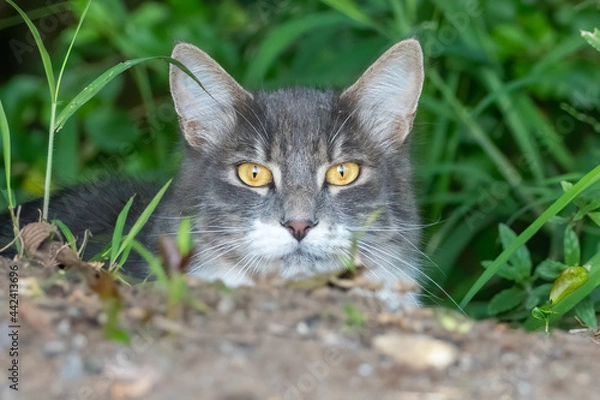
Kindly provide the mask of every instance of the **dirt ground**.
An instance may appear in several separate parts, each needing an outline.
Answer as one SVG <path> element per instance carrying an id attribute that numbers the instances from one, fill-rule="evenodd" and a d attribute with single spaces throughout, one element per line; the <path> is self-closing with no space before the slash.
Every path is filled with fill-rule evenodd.
<path id="1" fill-rule="evenodd" d="M 218 399 L 222 400 L 345 399 L 596 399 L 600 390 L 600 337 L 598 332 L 583 331 L 576 334 L 554 330 L 549 337 L 542 333 L 529 333 L 492 321 L 475 322 L 447 310 L 423 308 L 388 314 L 379 302 L 333 285 L 300 288 L 287 285 L 268 285 L 230 290 L 189 279 L 189 297 L 196 303 L 183 306 L 169 306 L 165 290 L 153 284 L 132 287 L 91 284 L 88 276 L 75 268 L 66 270 L 24 262 L 18 264 L 19 291 L 17 340 L 11 336 L 9 275 L 16 262 L 0 257 L 0 365 L 4 375 L 0 385 L 0 399 L 86 399 Z M 16 345 L 18 352 L 18 391 L 11 389 L 10 370 Z M 118 314 L 109 312 L 110 299 L 121 301 Z M 113 326 L 112 335 L 121 337 L 123 341 L 107 339 L 107 326 Z M 117 325 L 110 322 L 111 315 L 117 317 Z"/>

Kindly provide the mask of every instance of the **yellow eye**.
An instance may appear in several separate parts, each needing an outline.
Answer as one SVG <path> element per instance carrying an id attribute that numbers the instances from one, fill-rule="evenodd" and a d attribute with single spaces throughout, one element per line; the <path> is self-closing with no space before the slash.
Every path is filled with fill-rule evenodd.
<path id="1" fill-rule="evenodd" d="M 270 170 L 263 166 L 258 164 L 252 163 L 243 163 L 237 167 L 237 172 L 240 179 L 246 184 L 253 187 L 259 187 L 264 186 L 268 184 L 272 181 L 272 174 Z"/>
<path id="2" fill-rule="evenodd" d="M 333 166 L 328 169 L 326 173 L 326 181 L 330 184 L 340 186 L 347 185 L 351 183 L 356 180 L 358 176 L 360 171 L 360 167 L 356 163 L 350 162 L 345 162 Z"/>

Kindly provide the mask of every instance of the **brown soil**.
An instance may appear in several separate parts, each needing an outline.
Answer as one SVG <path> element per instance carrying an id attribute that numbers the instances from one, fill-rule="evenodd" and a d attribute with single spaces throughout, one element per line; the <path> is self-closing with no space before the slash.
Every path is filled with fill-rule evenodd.
<path id="1" fill-rule="evenodd" d="M 188 279 L 189 291 L 187 298 L 196 303 L 169 307 L 166 292 L 155 284 L 131 287 L 98 280 L 98 273 L 82 273 L 83 265 L 62 270 L 48 263 L 44 266 L 22 261 L 18 263 L 19 285 L 19 392 L 12 390 L 4 376 L 0 385 L 0 399 L 220 399 L 225 400 L 270 399 L 596 399 L 600 390 L 600 336 L 588 331 L 578 335 L 557 331 L 548 336 L 542 333 L 529 333 L 490 321 L 474 322 L 448 310 L 420 309 L 388 314 L 378 302 L 330 285 L 302 289 L 276 284 L 230 290 Z M 5 376 L 12 359 L 9 354 L 12 342 L 9 336 L 9 271 L 14 262 L 0 257 L 0 368 Z M 129 344 L 106 338 L 109 313 L 107 305 L 121 303 L 117 326 L 128 334 Z"/>

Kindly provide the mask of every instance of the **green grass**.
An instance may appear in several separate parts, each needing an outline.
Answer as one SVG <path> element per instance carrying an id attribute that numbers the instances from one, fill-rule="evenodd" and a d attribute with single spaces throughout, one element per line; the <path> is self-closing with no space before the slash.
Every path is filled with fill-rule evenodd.
<path id="1" fill-rule="evenodd" d="M 597 257 L 600 247 L 600 212 L 593 200 L 600 198 L 598 163 L 600 159 L 600 88 L 600 61 L 598 24 L 600 13 L 594 1 L 529 5 L 518 1 L 465 3 L 457 0 L 399 1 L 310 0 L 305 2 L 250 2 L 226 1 L 216 4 L 158 1 L 127 7 L 122 0 L 93 1 L 75 0 L 69 3 L 79 22 L 37 41 L 43 68 L 28 64 L 11 69 L 13 74 L 0 88 L 0 97 L 10 128 L 0 120 L 6 182 L 0 182 L 16 197 L 11 206 L 50 189 L 109 174 L 167 179 L 177 170 L 170 151 L 178 139 L 177 121 L 169 98 L 167 68 L 155 59 L 166 59 L 175 41 L 189 41 L 202 47 L 249 89 L 297 85 L 347 87 L 386 48 L 405 37 L 416 37 L 422 42 L 426 59 L 426 81 L 413 134 L 414 160 L 418 194 L 425 224 L 430 224 L 422 247 L 435 263 L 424 262 L 429 275 L 474 317 L 497 317 L 537 328 L 545 322 L 532 319 L 530 310 L 547 305 L 549 286 L 559 275 L 548 266 L 567 265 L 572 259 L 565 247 L 565 231 L 577 239 L 581 262 L 588 266 L 588 280 L 553 306 L 549 322 L 570 325 L 576 316 L 600 310 Z M 506 278 L 505 270 L 525 248 L 529 255 L 527 276 L 520 282 Z M 118 263 L 123 254 L 113 243 L 123 243 L 125 236 L 119 223 L 114 232 L 110 261 Z M 62 56 L 62 67 L 55 83 L 51 60 Z M 42 87 L 45 74 L 50 94 Z M 15 24 L 11 16 L 3 26 Z M 572 183 L 563 189 L 562 180 Z M 41 8 L 35 14 L 48 15 Z"/>

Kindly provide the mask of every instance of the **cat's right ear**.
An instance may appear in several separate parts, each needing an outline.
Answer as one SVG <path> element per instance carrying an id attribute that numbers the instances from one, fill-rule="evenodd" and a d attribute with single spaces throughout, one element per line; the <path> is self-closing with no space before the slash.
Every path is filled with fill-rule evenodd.
<path id="1" fill-rule="evenodd" d="M 237 102 L 249 101 L 253 96 L 241 87 L 221 66 L 203 51 L 192 45 L 180 42 L 173 50 L 172 57 L 186 66 L 200 82 L 201 86 L 177 66 L 170 64 L 170 83 L 171 93 L 184 137 L 191 146 L 201 148 L 207 144 L 211 145 L 217 144 L 221 137 L 229 132 L 234 128 L 237 117 L 234 107 Z"/>

